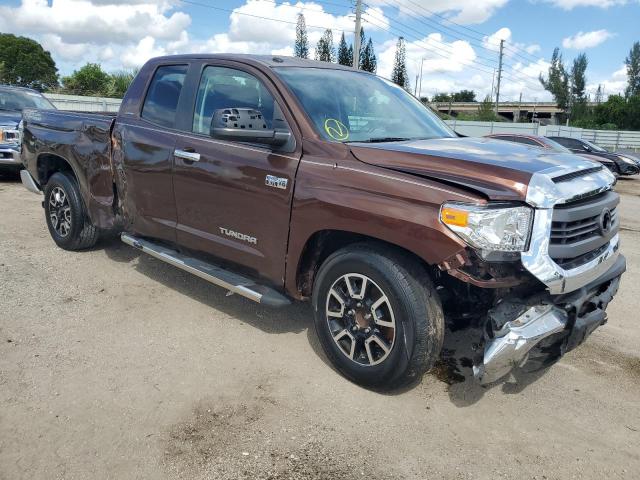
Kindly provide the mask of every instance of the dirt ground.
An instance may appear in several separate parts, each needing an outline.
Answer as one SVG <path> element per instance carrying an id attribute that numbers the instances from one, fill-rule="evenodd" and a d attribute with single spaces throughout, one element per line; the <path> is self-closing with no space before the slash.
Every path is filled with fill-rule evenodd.
<path id="1" fill-rule="evenodd" d="M 0 479 L 395 479 L 597 479 L 640 478 L 640 316 L 640 179 L 621 181 L 623 244 L 629 267 L 619 293 L 609 310 L 609 322 L 582 345 L 544 373 L 520 375 L 485 390 L 470 381 L 450 384 L 431 374 L 409 389 L 385 394 L 365 390 L 343 379 L 327 363 L 317 343 L 306 303 L 279 310 L 266 309 L 164 264 L 112 239 L 89 252 L 71 253 L 57 249 L 47 233 L 39 197 L 28 192 L 14 179 L 2 178 L 0 190 Z"/>

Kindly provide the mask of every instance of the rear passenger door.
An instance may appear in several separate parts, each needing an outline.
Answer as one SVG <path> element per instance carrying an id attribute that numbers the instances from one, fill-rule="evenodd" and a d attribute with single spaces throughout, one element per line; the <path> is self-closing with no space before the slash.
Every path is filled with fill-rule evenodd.
<path id="1" fill-rule="evenodd" d="M 252 275 L 267 279 L 277 286 L 283 285 L 291 205 L 295 174 L 301 154 L 301 143 L 292 118 L 286 119 L 284 104 L 269 79 L 256 69 L 245 65 L 221 61 L 214 63 L 203 63 L 195 81 L 189 80 L 189 90 L 194 93 L 192 113 L 182 126 L 189 132 L 178 137 L 175 152 L 174 184 L 177 209 L 177 242 L 181 246 L 211 255 L 246 269 Z M 282 128 L 288 128 L 293 137 L 289 145 L 282 148 L 216 139 L 210 135 L 213 115 L 216 109 L 251 108 L 261 112 L 268 128 L 275 124 Z"/>
<path id="2" fill-rule="evenodd" d="M 169 64 L 157 66 L 148 85 L 140 110 L 134 114 L 118 117 L 113 134 L 113 157 L 118 176 L 120 200 L 125 216 L 125 229 L 129 232 L 174 243 L 177 217 L 172 177 L 176 136 L 175 124 L 188 68 L 187 64 Z"/>

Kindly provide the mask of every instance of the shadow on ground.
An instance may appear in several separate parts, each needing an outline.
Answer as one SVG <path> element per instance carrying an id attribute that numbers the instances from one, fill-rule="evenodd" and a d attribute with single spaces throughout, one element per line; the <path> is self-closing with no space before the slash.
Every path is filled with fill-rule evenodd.
<path id="1" fill-rule="evenodd" d="M 268 334 L 299 333 L 306 331 L 310 345 L 316 354 L 322 361 L 339 375 L 325 355 L 318 340 L 313 324 L 313 313 L 309 303 L 295 302 L 289 306 L 277 309 L 262 306 L 237 295 L 228 296 L 224 289 L 214 286 L 202 279 L 173 267 L 120 242 L 118 238 L 103 239 L 95 248 L 102 249 L 111 260 L 132 265 L 136 270 L 153 280 L 198 302 L 225 313 Z M 481 336 L 481 329 L 470 322 L 464 325 L 447 325 L 444 343 L 440 359 L 430 374 L 447 384 L 449 396 L 452 403 L 459 407 L 469 406 L 479 401 L 486 392 L 492 388 L 501 387 L 504 394 L 518 394 L 544 374 L 545 370 L 532 373 L 516 371 L 509 380 L 482 386 L 474 379 L 472 367 L 474 357 L 478 356 L 479 343 Z M 423 378 L 416 378 L 411 382 L 393 390 L 375 391 L 384 395 L 400 395 L 415 388 L 422 382 Z"/>

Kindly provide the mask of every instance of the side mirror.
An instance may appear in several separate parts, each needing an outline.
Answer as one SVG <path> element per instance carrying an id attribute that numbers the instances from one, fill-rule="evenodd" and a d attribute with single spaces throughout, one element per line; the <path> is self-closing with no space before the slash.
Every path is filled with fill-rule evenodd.
<path id="1" fill-rule="evenodd" d="M 267 128 L 267 124 L 260 111 L 250 108 L 232 108 L 216 109 L 212 118 L 210 134 L 213 138 L 228 140 L 279 146 L 285 145 L 289 141 L 291 134 L 288 130 L 272 129 Z"/>
<path id="2" fill-rule="evenodd" d="M 591 149 L 588 145 L 584 144 L 582 146 L 585 151 L 590 152 L 591 150 Z"/>

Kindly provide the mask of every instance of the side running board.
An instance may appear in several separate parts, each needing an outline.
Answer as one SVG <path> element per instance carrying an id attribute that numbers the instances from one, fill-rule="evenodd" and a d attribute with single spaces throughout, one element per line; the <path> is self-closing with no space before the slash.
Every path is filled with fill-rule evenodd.
<path id="1" fill-rule="evenodd" d="M 213 264 L 207 263 L 197 259 L 183 255 L 176 251 L 161 245 L 124 233 L 121 236 L 122 241 L 160 260 L 197 276 L 209 282 L 224 288 L 233 293 L 241 295 L 254 301 L 268 306 L 277 307 L 287 306 L 291 303 L 289 298 L 273 289 L 264 285 L 256 284 L 253 280 L 221 268 Z"/>

